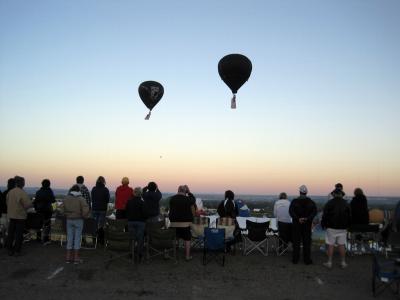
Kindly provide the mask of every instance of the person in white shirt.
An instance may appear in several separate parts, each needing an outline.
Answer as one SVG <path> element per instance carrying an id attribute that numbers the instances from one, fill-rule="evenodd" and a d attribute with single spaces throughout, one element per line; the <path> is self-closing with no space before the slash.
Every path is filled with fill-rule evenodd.
<path id="1" fill-rule="evenodd" d="M 276 218 L 278 229 L 279 236 L 282 241 L 287 244 L 292 241 L 292 219 L 289 213 L 290 202 L 287 198 L 287 194 L 283 192 L 279 196 L 279 200 L 276 201 L 274 205 L 274 215 Z M 278 246 L 281 247 L 281 244 Z"/>

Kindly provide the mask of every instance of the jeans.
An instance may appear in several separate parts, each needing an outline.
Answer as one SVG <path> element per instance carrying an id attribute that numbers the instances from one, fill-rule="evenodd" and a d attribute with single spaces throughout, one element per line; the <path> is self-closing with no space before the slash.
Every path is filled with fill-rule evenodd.
<path id="1" fill-rule="evenodd" d="M 15 253 L 13 252 L 19 253 L 21 250 L 21 248 L 23 240 L 23 234 L 25 227 L 25 219 L 10 219 L 9 221 L 8 234 L 7 238 L 6 245 L 7 248 L 10 253 Z"/>
<path id="2" fill-rule="evenodd" d="M 303 259 L 305 263 L 311 263 L 311 244 L 312 240 L 311 237 L 312 233 L 311 229 L 312 223 L 308 222 L 301 224 L 298 222 L 293 222 L 292 228 L 293 250 L 293 254 L 292 259 L 294 263 L 298 263 L 300 256 L 300 244 L 304 245 L 303 246 Z"/>
<path id="3" fill-rule="evenodd" d="M 66 223 L 67 227 L 67 250 L 72 250 L 70 249 L 79 250 L 81 245 L 81 240 L 83 225 L 83 219 L 67 219 Z"/>
<path id="4" fill-rule="evenodd" d="M 105 223 L 106 211 L 92 211 L 92 217 L 96 220 L 97 224 L 97 228 L 103 228 Z"/>
<path id="5" fill-rule="evenodd" d="M 137 242 L 137 247 L 135 253 L 136 253 L 140 256 L 142 256 L 143 252 L 144 236 L 145 226 L 145 222 L 135 221 L 129 221 L 128 224 L 128 228 L 130 233 L 134 233 L 135 234 L 131 237 Z"/>

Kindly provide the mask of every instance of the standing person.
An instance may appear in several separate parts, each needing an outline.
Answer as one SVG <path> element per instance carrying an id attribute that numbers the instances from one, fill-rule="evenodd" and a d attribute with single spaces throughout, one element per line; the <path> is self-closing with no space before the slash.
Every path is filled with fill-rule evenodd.
<path id="1" fill-rule="evenodd" d="M 327 254 L 328 258 L 327 262 L 322 265 L 328 268 L 332 268 L 332 260 L 334 248 L 334 245 L 337 244 L 341 259 L 341 263 L 340 264 L 342 268 L 346 268 L 347 264 L 345 261 L 345 246 L 347 234 L 347 229 L 350 225 L 351 221 L 351 213 L 350 208 L 346 200 L 343 199 L 344 193 L 339 188 L 332 192 L 333 199 L 329 200 L 324 206 L 322 218 L 321 222 L 321 226 L 326 229 L 325 241 L 328 246 Z"/>
<path id="2" fill-rule="evenodd" d="M 135 251 L 135 260 L 140 262 L 142 260 L 143 254 L 144 235 L 146 218 L 143 211 L 143 206 L 144 202 L 142 198 L 142 189 L 139 187 L 135 187 L 133 194 L 126 204 L 126 217 L 128 220 L 128 227 L 129 231 L 134 233 L 134 237 L 133 237 L 137 244 Z"/>
<path id="3" fill-rule="evenodd" d="M 330 200 L 334 198 L 334 195 L 333 194 L 338 192 L 342 193 L 342 197 L 344 197 L 346 195 L 344 191 L 343 190 L 343 184 L 341 183 L 336 183 L 334 189 L 329 195 L 329 200 Z"/>
<path id="4" fill-rule="evenodd" d="M 105 223 L 105 219 L 108 207 L 108 204 L 110 200 L 110 194 L 108 188 L 105 186 L 106 182 L 104 176 L 99 176 L 96 182 L 95 188 L 94 186 L 91 191 L 92 205 L 92 217 L 96 220 L 97 224 L 98 232 L 98 240 L 100 244 L 104 244 L 104 230 L 103 228 Z"/>
<path id="5" fill-rule="evenodd" d="M 234 201 L 234 197 L 235 197 L 234 193 L 230 190 L 226 190 L 228 191 L 225 191 L 225 200 L 221 201 L 217 209 L 217 211 L 219 215 L 219 217 L 224 218 L 230 218 L 235 219 L 239 215 L 239 211 L 237 206 Z"/>
<path id="6" fill-rule="evenodd" d="M 35 197 L 33 204 L 36 211 L 44 216 L 43 244 L 47 245 L 51 242 L 49 236 L 51 228 L 51 219 L 53 211 L 52 203 L 55 203 L 55 197 L 53 192 L 50 186 L 51 184 L 49 179 L 44 179 L 42 182 L 42 187 L 36 192 Z M 36 241 L 42 241 L 42 235 L 40 229 L 37 233 Z"/>
<path id="7" fill-rule="evenodd" d="M 292 222 L 293 253 L 292 260 L 293 264 L 297 264 L 299 260 L 300 256 L 300 245 L 302 242 L 303 248 L 303 260 L 306 265 L 312 264 L 311 255 L 311 248 L 312 222 L 317 213 L 317 209 L 314 201 L 307 197 L 308 190 L 306 186 L 302 185 L 299 189 L 300 196 L 292 201 L 289 208 L 289 213 L 292 218 Z"/>
<path id="8" fill-rule="evenodd" d="M 186 262 L 192 259 L 190 252 L 191 235 L 190 226 L 193 221 L 193 217 L 195 213 L 195 208 L 191 199 L 186 195 L 190 192 L 188 187 L 184 185 L 180 185 L 178 189 L 178 193 L 170 198 L 169 209 L 169 218 L 171 222 L 170 227 L 176 228 L 176 234 L 178 239 L 184 239 L 185 256 Z"/>
<path id="9" fill-rule="evenodd" d="M 116 219 L 126 219 L 125 210 L 126 204 L 129 198 L 131 198 L 133 193 L 133 189 L 129 186 L 129 180 L 127 177 L 123 177 L 121 181 L 122 185 L 121 185 L 116 189 L 115 196 L 115 198 Z"/>
<path id="10" fill-rule="evenodd" d="M 350 204 L 351 212 L 351 223 L 353 224 L 368 225 L 369 223 L 369 213 L 367 199 L 363 192 L 361 188 L 356 188 L 354 191 L 354 196 Z"/>
<path id="11" fill-rule="evenodd" d="M 74 185 L 67 196 L 64 200 L 60 208 L 60 212 L 65 215 L 66 219 L 67 233 L 67 242 L 66 263 L 74 262 L 74 264 L 78 264 L 82 262 L 79 256 L 79 252 L 81 244 L 81 238 L 84 220 L 83 219 L 88 217 L 90 212 L 89 207 L 85 199 L 83 198 L 78 185 Z"/>
<path id="12" fill-rule="evenodd" d="M 275 201 L 273 212 L 277 222 L 278 232 L 280 238 L 283 242 L 287 244 L 292 241 L 292 221 L 291 217 L 289 213 L 290 202 L 287 198 L 287 193 L 280 193 L 279 200 Z M 280 242 L 281 245 L 281 241 Z"/>
<path id="13" fill-rule="evenodd" d="M 79 186 L 82 196 L 86 201 L 89 207 L 90 210 L 91 208 L 91 195 L 88 188 L 85 186 L 84 181 L 84 177 L 80 175 L 81 176 L 77 176 L 76 180 L 76 184 Z"/>
<path id="14" fill-rule="evenodd" d="M 21 255 L 21 248 L 23 240 L 23 232 L 25 228 L 25 223 L 27 216 L 27 209 L 33 206 L 31 201 L 27 193 L 23 189 L 25 185 L 25 179 L 19 176 L 15 176 L 14 178 L 16 186 L 7 193 L 7 203 L 9 223 L 8 231 L 8 235 L 6 245 L 8 252 L 10 256 L 14 255 L 17 256 Z"/>
<path id="15" fill-rule="evenodd" d="M 143 192 L 142 197 L 144 201 L 144 205 L 143 209 L 146 216 L 147 222 L 154 222 L 158 221 L 160 213 L 160 208 L 159 203 L 162 198 L 162 195 L 158 188 L 157 184 L 154 182 L 149 182 L 147 186 L 143 188 Z"/>
<path id="16" fill-rule="evenodd" d="M 8 192 L 14 188 L 16 187 L 15 179 L 13 178 L 9 178 L 7 182 L 7 188 L 3 193 L 3 199 L 0 208 L 1 213 L 0 216 L 1 218 L 1 214 L 7 214 L 7 200 L 6 202 Z"/>

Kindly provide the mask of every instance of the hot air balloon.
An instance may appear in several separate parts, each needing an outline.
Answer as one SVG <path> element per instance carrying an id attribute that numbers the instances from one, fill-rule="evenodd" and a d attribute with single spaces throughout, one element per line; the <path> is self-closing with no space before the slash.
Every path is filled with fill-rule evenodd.
<path id="1" fill-rule="evenodd" d="M 145 119 L 146 120 L 150 119 L 151 112 L 152 110 L 155 106 L 161 99 L 164 93 L 164 89 L 162 85 L 160 83 L 153 81 L 145 81 L 140 84 L 138 89 L 139 95 L 141 99 L 146 106 L 150 110 Z"/>
<path id="2" fill-rule="evenodd" d="M 252 64 L 250 60 L 246 56 L 239 54 L 231 54 L 226 56 L 225 56 L 219 61 L 218 66 L 218 71 L 221 78 L 225 83 L 231 90 L 233 94 L 233 97 L 231 103 L 231 108 L 234 109 L 236 108 L 236 94 L 240 87 L 247 81 L 250 76 L 252 69 Z"/>

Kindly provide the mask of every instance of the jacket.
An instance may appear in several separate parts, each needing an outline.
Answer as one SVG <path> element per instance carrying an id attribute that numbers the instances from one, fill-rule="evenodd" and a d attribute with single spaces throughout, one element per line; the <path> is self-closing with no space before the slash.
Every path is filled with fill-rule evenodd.
<path id="1" fill-rule="evenodd" d="M 133 196 L 135 197 L 132 197 L 128 200 L 125 208 L 126 214 L 128 221 L 132 221 L 145 222 L 146 218 L 143 211 L 143 205 L 144 203 L 142 198 L 137 196 Z"/>
<path id="2" fill-rule="evenodd" d="M 142 197 L 144 201 L 144 212 L 147 218 L 155 217 L 159 215 L 160 214 L 160 210 L 159 203 L 162 197 L 162 196 L 161 192 L 157 189 L 156 191 L 150 191 L 145 189 L 144 188 Z"/>
<path id="3" fill-rule="evenodd" d="M 92 210 L 95 211 L 107 211 L 108 207 L 108 204 L 110 200 L 110 194 L 108 188 L 106 188 L 104 184 L 99 183 L 94 187 L 93 187 L 91 192 L 92 204 Z"/>
<path id="4" fill-rule="evenodd" d="M 317 213 L 317 209 L 314 201 L 313 201 L 308 197 L 304 195 L 300 195 L 299 197 L 293 200 L 292 201 L 289 207 L 289 213 L 292 218 L 293 223 L 299 223 L 299 219 L 301 218 L 305 218 L 307 219 L 306 223 L 311 223 L 316 215 Z"/>
<path id="5" fill-rule="evenodd" d="M 85 199 L 82 197 L 80 192 L 71 192 L 63 201 L 63 202 L 60 207 L 60 212 L 65 215 L 67 219 L 76 219 L 87 218 L 89 215 L 89 207 Z"/>
<path id="6" fill-rule="evenodd" d="M 354 224 L 369 224 L 369 214 L 367 201 L 366 197 L 363 195 L 361 196 L 355 196 L 352 200 L 350 204 L 352 219 L 351 223 Z"/>
<path id="7" fill-rule="evenodd" d="M 193 215 L 192 208 L 193 204 L 189 197 L 186 196 L 181 194 L 176 194 L 170 198 L 169 205 L 170 210 L 169 211 L 169 218 L 171 222 L 171 227 L 173 222 L 192 222 L 193 220 Z"/>
<path id="8" fill-rule="evenodd" d="M 25 220 L 27 217 L 27 209 L 33 206 L 31 201 L 27 193 L 22 189 L 18 187 L 15 187 L 9 191 L 6 197 L 7 202 L 8 214 L 8 218 L 13 219 L 20 219 Z"/>
<path id="9" fill-rule="evenodd" d="M 51 188 L 44 188 L 42 187 L 37 191 L 35 195 L 35 199 L 33 203 L 36 211 L 46 213 L 51 213 L 53 210 L 52 205 L 55 201 L 55 197 L 53 192 Z"/>
<path id="10" fill-rule="evenodd" d="M 133 189 L 127 185 L 121 185 L 116 189 L 115 196 L 115 209 L 122 210 L 124 210 L 128 201 L 132 196 L 133 194 Z"/>
<path id="11" fill-rule="evenodd" d="M 327 202 L 324 207 L 322 216 L 321 225 L 323 228 L 342 229 L 346 229 L 350 226 L 351 222 L 351 214 L 350 207 L 347 202 L 341 197 L 335 197 Z"/>

